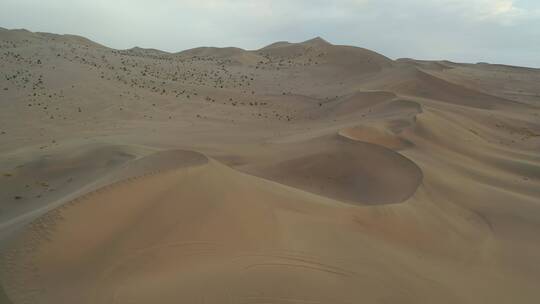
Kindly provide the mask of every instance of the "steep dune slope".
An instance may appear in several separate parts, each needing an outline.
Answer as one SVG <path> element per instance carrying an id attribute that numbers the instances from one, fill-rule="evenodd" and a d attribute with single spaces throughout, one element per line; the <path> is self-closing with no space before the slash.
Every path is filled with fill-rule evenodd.
<path id="1" fill-rule="evenodd" d="M 285 303 L 293 300 L 329 303 L 348 303 L 360 301 L 415 303 L 428 300 L 442 303 L 471 302 L 485 300 L 495 303 L 503 303 L 510 298 L 526 301 L 534 294 L 532 285 L 523 280 L 518 290 L 514 276 L 499 268 L 499 245 L 480 218 L 462 208 L 429 206 L 431 197 L 445 194 L 434 190 L 431 182 L 417 193 L 412 202 L 393 207 L 359 208 L 238 173 L 199 154 L 182 152 L 185 157 L 183 168 L 170 168 L 160 173 L 115 184 L 83 197 L 39 219 L 18 239 L 16 250 L 5 255 L 2 281 L 10 298 L 17 302 L 54 303 L 104 303 L 115 302 L 146 303 L 157 298 L 163 303 L 204 301 L 208 303 L 271 301 Z M 504 296 L 497 290 L 490 296 L 472 291 L 488 286 L 504 286 Z M 486 242 L 482 251 L 465 250 L 466 246 L 479 241 Z M 482 260 L 486 249 L 494 255 L 489 262 Z M 452 230 L 444 227 L 449 225 L 456 225 Z"/>
<path id="2" fill-rule="evenodd" d="M 489 109 L 497 107 L 516 107 L 521 105 L 514 102 L 463 86 L 458 85 L 435 76 L 424 70 L 414 67 L 406 67 L 395 71 L 391 71 L 382 76 L 381 79 L 375 82 L 379 88 L 400 94 L 411 96 L 415 96 L 466 106 L 485 109 Z"/>

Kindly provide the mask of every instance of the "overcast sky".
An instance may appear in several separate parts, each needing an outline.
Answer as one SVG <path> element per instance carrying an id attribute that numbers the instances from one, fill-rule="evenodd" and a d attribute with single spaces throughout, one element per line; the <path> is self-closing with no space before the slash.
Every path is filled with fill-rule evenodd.
<path id="1" fill-rule="evenodd" d="M 296 42 L 319 36 L 333 43 L 360 46 L 374 50 L 392 58 L 443 59 L 465 62 L 483 61 L 526 66 L 540 67 L 540 0 L 289 0 L 48 0 L 0 0 L 0 27 L 11 28 L 24 28 L 34 31 L 77 34 L 111 47 L 123 49 L 135 46 L 156 48 L 168 51 L 177 51 L 199 46 L 236 46 L 248 49 L 255 49 L 276 41 L 286 40 Z"/>

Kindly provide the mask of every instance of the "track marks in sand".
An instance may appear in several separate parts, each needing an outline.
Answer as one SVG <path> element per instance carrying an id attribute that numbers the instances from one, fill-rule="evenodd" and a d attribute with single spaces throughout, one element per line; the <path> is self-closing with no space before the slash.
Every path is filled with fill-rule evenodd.
<path id="1" fill-rule="evenodd" d="M 49 211 L 33 221 L 29 225 L 18 239 L 2 254 L 0 266 L 0 273 L 5 274 L 0 277 L 2 284 L 8 295 L 19 303 L 35 303 L 45 290 L 40 288 L 29 288 L 19 283 L 42 279 L 38 275 L 40 268 L 37 264 L 42 247 L 54 243 L 58 225 L 64 224 L 66 213 L 76 206 L 109 194 L 137 183 L 143 183 L 155 176 L 182 168 L 201 165 L 207 163 L 208 159 L 204 156 L 195 152 L 187 151 L 168 151 L 160 155 L 166 159 L 171 157 L 175 160 L 169 163 L 171 167 L 164 167 L 158 170 L 146 170 L 145 174 L 131 177 L 115 182 L 74 199 L 55 209 Z M 99 225 L 99 221 L 91 224 Z M 185 160 L 179 164 L 182 159 Z"/>
<path id="2" fill-rule="evenodd" d="M 316 246 L 302 253 L 289 251 L 291 244 L 276 242 L 283 237 L 275 224 L 282 212 L 290 213 L 317 212 L 334 207 L 319 204 L 316 197 L 294 189 L 279 186 L 252 176 L 245 175 L 212 161 L 199 166 L 153 172 L 144 176 L 127 179 L 93 192 L 49 213 L 33 224 L 18 241 L 2 272 L 2 280 L 10 297 L 18 302 L 34 302 L 38 298 L 50 302 L 84 297 L 89 302 L 122 303 L 130 300 L 135 294 L 143 298 L 165 293 L 165 299 L 171 299 L 178 293 L 177 288 L 186 282 L 192 282 L 181 289 L 188 299 L 200 297 L 208 289 L 214 290 L 210 296 L 218 297 L 221 292 L 218 283 L 224 279 L 231 288 L 233 297 L 247 296 L 250 290 L 265 289 L 277 280 L 301 280 L 306 287 L 314 279 L 318 284 L 346 282 L 350 284 L 358 278 L 354 268 L 336 258 L 318 258 Z M 299 298 L 289 293 L 284 288 L 276 294 L 277 298 Z M 302 232 L 292 226 L 285 232 L 292 235 Z M 79 281 L 63 280 L 84 272 Z M 154 287 L 136 288 L 140 282 L 146 282 Z M 256 233 L 243 229 L 247 223 Z M 258 248 L 263 242 L 269 248 Z M 308 295 L 304 289 L 298 296 Z M 196 200 L 197 204 L 189 204 L 190 200 Z M 343 298 L 333 302 L 343 303 Z M 242 289 L 248 283 L 253 285 Z"/>

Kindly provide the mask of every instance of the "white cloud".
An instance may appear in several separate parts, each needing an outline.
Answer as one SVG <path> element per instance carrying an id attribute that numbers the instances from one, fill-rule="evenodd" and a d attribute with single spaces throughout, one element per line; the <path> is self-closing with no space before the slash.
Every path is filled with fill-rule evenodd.
<path id="1" fill-rule="evenodd" d="M 523 9 L 517 6 L 515 0 L 437 0 L 440 4 L 445 6 L 456 13 L 456 17 L 463 18 L 467 21 L 480 22 L 493 22 L 505 25 L 510 25 L 525 19 L 536 15 L 537 11 Z"/>
<path id="2" fill-rule="evenodd" d="M 290 0 L 39 0 L 0 0 L 0 26 L 12 28 L 24 27 L 30 30 L 80 34 L 112 47 L 127 48 L 136 45 L 174 51 L 202 45 L 229 46 L 233 45 L 248 48 L 257 48 L 277 40 L 299 41 L 321 35 L 332 42 L 362 46 L 376 50 L 392 57 L 421 57 L 471 61 L 493 61 L 540 66 L 540 59 L 536 54 L 540 53 L 540 1 L 535 0 Z"/>

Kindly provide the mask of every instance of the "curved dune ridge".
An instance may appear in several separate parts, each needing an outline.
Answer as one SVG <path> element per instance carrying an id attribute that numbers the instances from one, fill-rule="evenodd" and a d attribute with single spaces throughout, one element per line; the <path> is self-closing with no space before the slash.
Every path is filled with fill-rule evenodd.
<path id="1" fill-rule="evenodd" d="M 413 132 L 416 122 L 417 115 L 421 114 L 423 110 L 421 105 L 412 101 L 396 99 L 389 100 L 377 103 L 370 109 L 370 113 L 378 119 L 373 119 L 351 127 L 344 128 L 338 131 L 338 135 L 351 140 L 369 143 L 381 146 L 393 150 L 403 150 L 412 146 L 412 142 L 408 141 L 401 133 Z"/>
<path id="2" fill-rule="evenodd" d="M 378 275 L 365 280 L 366 266 L 361 262 L 362 250 L 358 243 L 363 237 L 352 232 L 357 229 L 347 206 L 291 188 L 239 173 L 197 153 L 175 152 L 174 157 L 184 159 L 182 166 L 116 183 L 84 196 L 36 220 L 17 241 L 15 249 L 5 256 L 2 271 L 2 283 L 10 298 L 15 302 L 76 303 L 147 303 L 157 299 L 162 303 L 177 303 L 178 299 L 189 302 L 221 303 L 225 300 L 236 302 L 285 301 L 325 301 L 335 303 L 349 303 L 354 299 L 377 299 L 389 288 L 396 289 L 402 298 L 411 300 L 415 297 L 400 291 L 399 283 Z M 371 292 L 355 291 L 358 284 L 369 284 Z M 330 236 L 338 229 L 345 239 L 337 240 Z M 316 231 L 323 233 L 322 240 L 315 241 L 311 235 Z M 429 284 L 419 289 L 434 288 Z M 343 257 L 343 248 L 350 248 Z"/>
<path id="3" fill-rule="evenodd" d="M 452 213 L 440 214 L 427 205 L 422 206 L 428 196 L 438 195 L 431 187 L 420 189 L 414 204 L 397 204 L 383 209 L 361 208 L 241 173 L 195 152 L 171 151 L 153 155 L 153 161 L 176 164 L 149 174 L 115 183 L 79 198 L 35 220 L 19 237 L 2 259 L 0 279 L 9 298 L 16 303 L 147 303 L 159 299 L 159 303 L 177 303 L 179 298 L 186 302 L 223 303 L 295 302 L 353 303 L 360 299 L 373 302 L 384 301 L 414 303 L 428 299 L 444 303 L 458 303 L 464 299 L 450 290 L 450 286 L 461 288 L 486 275 L 481 268 L 468 269 L 470 280 L 453 280 L 463 265 L 453 264 L 453 255 L 473 258 L 470 252 L 459 250 L 464 244 L 485 238 L 491 226 L 483 228 L 483 218 L 465 214 L 453 218 Z M 448 234 L 446 245 L 438 245 L 440 222 L 419 222 L 427 213 L 448 221 L 475 232 L 475 240 L 465 240 L 458 235 Z M 437 274 L 430 272 L 433 257 L 441 254 L 450 256 L 438 262 L 445 270 Z M 312 164 L 324 163 L 320 158 L 325 156 L 315 156 Z M 406 260 L 395 259 L 397 249 Z M 427 251 L 417 257 L 418 247 Z M 507 284 L 492 279 L 490 284 Z M 370 160 L 380 165 L 383 160 Z M 381 148 L 375 154 L 386 153 Z M 391 180 L 386 189 L 391 189 Z"/>
<path id="4" fill-rule="evenodd" d="M 186 160 L 182 166 L 116 183 L 82 197 L 37 219 L 18 239 L 14 250 L 5 256 L 1 276 L 3 287 L 15 303 L 147 303 L 159 299 L 159 303 L 196 302 L 213 303 L 304 302 L 349 303 L 359 299 L 370 301 L 386 298 L 388 288 L 394 291 L 392 296 L 411 303 L 421 298 L 407 290 L 412 287 L 421 294 L 436 292 L 447 296 L 443 302 L 452 303 L 456 297 L 435 284 L 423 281 L 418 285 L 414 274 L 380 275 L 375 271 L 390 253 L 384 246 L 377 249 L 382 258 L 379 262 L 367 264 L 361 261 L 367 257 L 363 247 L 365 236 L 354 232 L 373 225 L 361 220 L 366 214 L 355 212 L 346 205 L 301 191 L 242 174 L 194 152 L 175 152 L 174 157 Z M 335 232 L 342 236 L 335 239 Z"/>

